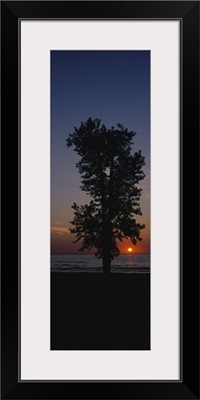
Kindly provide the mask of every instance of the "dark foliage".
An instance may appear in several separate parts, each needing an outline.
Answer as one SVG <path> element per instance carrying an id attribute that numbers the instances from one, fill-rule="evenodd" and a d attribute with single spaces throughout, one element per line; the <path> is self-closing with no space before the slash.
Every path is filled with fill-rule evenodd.
<path id="1" fill-rule="evenodd" d="M 74 219 L 71 223 L 75 226 L 70 231 L 76 235 L 76 241 L 82 240 L 81 252 L 87 249 L 95 248 L 97 258 L 103 258 L 103 264 L 104 272 L 110 272 L 110 261 L 120 253 L 117 244 L 117 240 L 123 241 L 124 238 L 130 238 L 134 245 L 141 240 L 140 232 L 145 226 L 136 222 L 135 215 L 141 215 L 140 202 L 140 198 L 142 189 L 138 187 L 138 183 L 144 178 L 144 174 L 141 168 L 146 164 L 140 150 L 131 155 L 131 149 L 134 144 L 132 140 L 136 133 L 124 128 L 121 124 L 117 124 L 116 128 L 107 129 L 100 119 L 93 119 L 89 118 L 86 122 L 82 122 L 79 128 L 74 127 L 74 132 L 67 139 L 67 147 L 73 146 L 78 155 L 80 156 L 80 160 L 76 165 L 80 173 L 82 185 L 81 189 L 87 193 L 91 198 L 90 204 L 79 206 L 75 203 L 73 204 L 74 214 Z"/>

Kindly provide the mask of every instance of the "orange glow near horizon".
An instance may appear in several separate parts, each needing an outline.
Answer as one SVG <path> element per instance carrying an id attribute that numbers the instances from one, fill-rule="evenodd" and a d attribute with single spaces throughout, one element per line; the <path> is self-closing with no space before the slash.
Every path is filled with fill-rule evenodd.
<path id="1" fill-rule="evenodd" d="M 54 224 L 51 228 L 51 254 L 82 254 L 78 250 L 80 247 L 80 243 L 72 243 L 74 237 L 65 226 L 61 226 L 61 224 Z M 144 237 L 142 241 L 133 246 L 133 244 L 130 239 L 124 239 L 123 242 L 117 241 L 117 245 L 121 254 L 130 254 L 134 255 L 135 254 L 150 253 L 150 242 L 149 233 L 147 230 L 147 234 Z M 90 253 L 94 253 L 95 249 L 94 248 L 87 252 L 86 250 L 85 254 Z"/>
<path id="2" fill-rule="evenodd" d="M 119 249 L 121 254 L 137 254 L 146 253 L 150 253 L 150 240 L 148 236 L 147 238 L 145 238 L 140 242 L 139 242 L 135 245 L 133 245 L 129 239 L 126 239 L 121 243 L 118 242 Z M 132 249 L 132 251 L 128 250 L 131 249 Z"/>

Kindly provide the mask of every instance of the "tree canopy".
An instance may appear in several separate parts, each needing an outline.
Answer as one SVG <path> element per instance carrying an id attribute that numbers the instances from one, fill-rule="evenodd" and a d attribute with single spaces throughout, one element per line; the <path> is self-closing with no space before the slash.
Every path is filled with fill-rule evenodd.
<path id="1" fill-rule="evenodd" d="M 118 241 L 122 242 L 124 238 L 130 238 L 134 245 L 141 240 L 140 232 L 145 226 L 136 222 L 135 216 L 142 215 L 140 204 L 140 198 L 142 190 L 138 185 L 145 175 L 142 168 L 145 164 L 145 159 L 142 155 L 140 150 L 132 154 L 131 152 L 134 144 L 132 141 L 136 133 L 125 128 L 120 124 L 109 129 L 102 123 L 100 119 L 89 119 L 81 124 L 79 128 L 74 127 L 74 132 L 68 136 L 66 143 L 69 148 L 71 145 L 80 157 L 80 161 L 76 165 L 81 176 L 81 189 L 90 196 L 90 200 L 88 204 L 79 206 L 75 203 L 71 206 L 74 210 L 74 218 L 71 222 L 74 227 L 69 230 L 77 236 L 75 242 L 82 241 L 80 251 L 89 250 L 92 248 L 96 249 L 96 256 L 103 259 L 103 268 L 104 272 L 110 272 L 110 264 L 112 259 L 120 254 L 118 246 Z"/>

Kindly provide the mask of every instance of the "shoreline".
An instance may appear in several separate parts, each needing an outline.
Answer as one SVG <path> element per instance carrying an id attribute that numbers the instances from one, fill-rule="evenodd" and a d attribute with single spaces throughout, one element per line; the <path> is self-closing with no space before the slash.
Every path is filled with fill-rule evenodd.
<path id="1" fill-rule="evenodd" d="M 103 273 L 103 269 L 102 260 L 96 258 L 91 255 L 78 256 L 78 255 L 57 255 L 51 256 L 51 271 L 54 272 L 79 273 Z M 150 273 L 150 256 L 145 254 L 140 255 L 132 254 L 126 255 L 121 255 L 111 262 L 111 274 L 126 273 Z"/>

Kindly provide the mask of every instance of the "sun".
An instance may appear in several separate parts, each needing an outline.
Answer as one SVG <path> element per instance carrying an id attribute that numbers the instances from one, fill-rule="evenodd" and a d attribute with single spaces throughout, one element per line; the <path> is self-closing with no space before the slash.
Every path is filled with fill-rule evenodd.
<path id="1" fill-rule="evenodd" d="M 128 248 L 128 252 L 130 253 L 134 250 L 132 248 Z"/>

